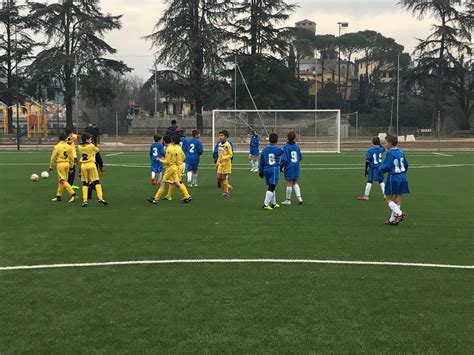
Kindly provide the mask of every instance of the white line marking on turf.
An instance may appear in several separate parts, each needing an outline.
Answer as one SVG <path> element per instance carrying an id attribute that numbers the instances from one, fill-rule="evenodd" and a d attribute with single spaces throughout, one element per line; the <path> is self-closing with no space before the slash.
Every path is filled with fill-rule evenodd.
<path id="1" fill-rule="evenodd" d="M 122 155 L 125 153 L 123 152 L 117 152 L 115 153 L 106 154 L 105 156 L 108 157 Z"/>
<path id="2" fill-rule="evenodd" d="M 431 154 L 436 155 L 447 157 L 453 157 L 453 155 L 446 154 L 442 153 L 438 153 L 434 152 Z"/>
<path id="3" fill-rule="evenodd" d="M 474 265 L 458 265 L 444 264 L 422 263 L 396 262 L 368 261 L 323 260 L 299 259 L 177 259 L 175 260 L 152 260 L 130 261 L 102 262 L 77 263 L 63 264 L 27 265 L 0 267 L 0 271 L 30 270 L 68 268 L 89 267 L 117 266 L 130 265 L 170 264 L 236 264 L 241 263 L 288 264 L 315 264 L 338 265 L 356 265 L 406 267 L 431 268 L 464 269 L 474 269 Z"/>

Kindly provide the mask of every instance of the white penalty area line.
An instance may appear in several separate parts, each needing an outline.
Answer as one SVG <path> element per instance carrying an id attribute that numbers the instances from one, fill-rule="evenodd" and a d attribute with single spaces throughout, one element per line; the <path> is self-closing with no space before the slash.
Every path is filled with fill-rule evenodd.
<path id="1" fill-rule="evenodd" d="M 452 155 L 441 153 L 434 152 L 431 154 L 435 155 L 447 157 L 453 157 L 453 155 Z"/>
<path id="2" fill-rule="evenodd" d="M 35 265 L 27 265 L 0 267 L 0 272 L 5 271 L 31 270 L 54 269 L 97 267 L 136 265 L 191 264 L 312 264 L 335 265 L 379 266 L 400 267 L 431 268 L 454 269 L 474 269 L 474 265 L 458 265 L 444 264 L 422 263 L 396 262 L 368 261 L 323 260 L 301 259 L 178 259 L 174 260 L 152 260 L 130 261 L 102 262 L 78 263 L 55 264 Z"/>
<path id="3" fill-rule="evenodd" d="M 125 153 L 123 152 L 118 152 L 114 153 L 107 154 L 104 156 L 108 157 L 120 155 L 122 155 Z"/>

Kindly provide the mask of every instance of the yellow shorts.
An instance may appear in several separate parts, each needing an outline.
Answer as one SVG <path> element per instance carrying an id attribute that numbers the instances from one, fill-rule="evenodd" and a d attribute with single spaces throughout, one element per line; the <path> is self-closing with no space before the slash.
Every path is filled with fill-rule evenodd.
<path id="1" fill-rule="evenodd" d="M 217 171 L 218 174 L 231 174 L 232 167 L 230 163 L 225 163 L 223 164 L 218 164 Z"/>
<path id="2" fill-rule="evenodd" d="M 162 182 L 167 183 L 173 184 L 180 181 L 180 175 L 178 175 L 178 168 L 177 170 L 176 166 L 171 166 L 166 168 L 162 178 Z"/>
<path id="3" fill-rule="evenodd" d="M 89 184 L 98 180 L 99 180 L 99 175 L 95 163 L 92 162 L 88 163 L 81 164 L 81 181 Z"/>
<path id="4" fill-rule="evenodd" d="M 56 168 L 59 181 L 64 181 L 68 180 L 69 172 L 70 169 L 69 164 L 68 162 L 61 162 L 63 163 L 58 163 Z"/>

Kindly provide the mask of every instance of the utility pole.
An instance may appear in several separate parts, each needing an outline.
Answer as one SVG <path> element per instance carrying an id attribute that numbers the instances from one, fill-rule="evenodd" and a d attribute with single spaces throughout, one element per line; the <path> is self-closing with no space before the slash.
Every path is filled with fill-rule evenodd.
<path id="1" fill-rule="evenodd" d="M 14 27 L 15 31 L 15 45 L 16 65 L 15 71 L 16 81 L 16 109 L 17 141 L 17 149 L 19 152 L 20 148 L 20 129 L 19 114 L 20 106 L 19 99 L 20 101 L 19 94 L 19 86 L 18 65 L 19 67 L 18 49 L 17 30 L 18 30 L 17 26 Z"/>
<path id="2" fill-rule="evenodd" d="M 78 122 L 80 109 L 79 104 L 79 98 L 78 79 L 78 68 L 77 53 L 75 56 L 75 105 L 76 103 L 75 122 L 74 127 L 76 131 L 77 134 L 78 132 Z"/>
<path id="3" fill-rule="evenodd" d="M 338 91 L 340 95 L 341 93 L 341 79 L 340 81 L 341 75 L 341 48 L 340 44 L 341 30 L 347 28 L 348 28 L 349 24 L 348 22 L 338 22 L 339 29 L 338 42 Z"/>
<path id="4" fill-rule="evenodd" d="M 158 102 L 158 91 L 157 72 L 157 60 L 155 56 L 154 71 L 154 116 L 155 120 L 157 118 Z"/>

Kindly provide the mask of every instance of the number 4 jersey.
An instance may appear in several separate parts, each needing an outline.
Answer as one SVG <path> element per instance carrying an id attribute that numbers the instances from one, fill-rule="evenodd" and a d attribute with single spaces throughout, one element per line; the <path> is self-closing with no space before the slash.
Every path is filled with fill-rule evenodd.
<path id="1" fill-rule="evenodd" d="M 381 169 L 383 173 L 388 173 L 385 189 L 385 195 L 399 195 L 409 193 L 409 189 L 408 184 L 406 177 L 406 173 L 408 169 L 408 162 L 403 151 L 397 148 L 388 150 L 388 151 L 382 165 Z"/>

